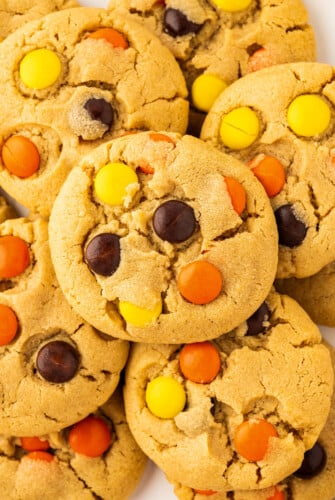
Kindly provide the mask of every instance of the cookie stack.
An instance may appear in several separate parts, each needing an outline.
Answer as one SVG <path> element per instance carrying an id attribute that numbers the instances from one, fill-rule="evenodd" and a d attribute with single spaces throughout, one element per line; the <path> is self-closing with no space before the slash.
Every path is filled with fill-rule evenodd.
<path id="1" fill-rule="evenodd" d="M 315 62 L 315 42 L 306 11 L 300 0 L 247 0 L 180 3 L 126 0 L 119 6 L 111 2 L 108 10 L 42 2 L 27 14 L 35 19 L 19 28 L 11 7 L 6 14 L 13 23 L 2 29 L 0 49 L 0 102 L 6 118 L 0 126 L 1 146 L 0 183 L 7 193 L 29 210 L 29 216 L 14 218 L 3 200 L 0 227 L 0 335 L 1 347 L 0 464 L 4 472 L 0 481 L 3 498 L 15 500 L 78 499 L 120 500 L 131 496 L 149 457 L 162 469 L 180 499 L 293 500 L 332 500 L 335 490 L 334 412 L 333 385 L 334 350 L 323 342 L 318 326 L 295 300 L 276 291 L 294 280 L 307 279 L 335 260 L 331 230 L 335 224 L 334 158 L 334 71 L 330 66 Z"/>

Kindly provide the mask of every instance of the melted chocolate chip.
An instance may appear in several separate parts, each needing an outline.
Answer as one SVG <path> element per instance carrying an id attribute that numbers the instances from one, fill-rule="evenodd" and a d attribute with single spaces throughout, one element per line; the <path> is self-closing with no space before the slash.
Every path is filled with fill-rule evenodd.
<path id="1" fill-rule="evenodd" d="M 84 105 L 84 107 L 88 112 L 91 118 L 91 119 L 99 121 L 106 125 L 110 126 L 113 122 L 114 114 L 111 104 L 102 98 L 92 98 L 88 99 Z"/>
<path id="2" fill-rule="evenodd" d="M 50 382 L 57 383 L 63 383 L 72 379 L 77 372 L 80 360 L 79 354 L 73 346 L 64 341 L 52 341 L 42 347 L 37 356 L 36 364 L 38 371 L 43 378 Z"/>
<path id="3" fill-rule="evenodd" d="M 117 235 L 109 233 L 101 233 L 93 238 L 86 247 L 85 256 L 86 261 L 90 269 L 97 274 L 105 276 L 110 276 L 115 272 L 119 265 L 120 261 L 120 239 Z"/>
<path id="4" fill-rule="evenodd" d="M 246 334 L 248 336 L 253 336 L 257 335 L 265 330 L 264 322 L 268 321 L 271 313 L 269 308 L 265 302 L 255 311 L 255 312 L 252 316 L 248 318 L 247 323 L 248 328 Z"/>
<path id="5" fill-rule="evenodd" d="M 174 243 L 179 243 L 185 241 L 194 233 L 196 225 L 196 221 L 193 209 L 184 202 L 176 200 L 169 200 L 158 207 L 154 213 L 153 218 L 153 226 L 156 233 L 161 239 Z"/>
<path id="6" fill-rule="evenodd" d="M 176 9 L 172 8 L 167 8 L 165 11 L 163 21 L 164 31 L 173 37 L 181 36 L 186 35 L 190 33 L 197 33 L 201 28 L 203 24 L 198 24 L 193 22 L 188 19 L 184 13 Z"/>
<path id="7" fill-rule="evenodd" d="M 275 215 L 279 236 L 279 244 L 292 248 L 300 245 L 303 241 L 307 233 L 307 229 L 304 223 L 296 217 L 292 205 L 287 204 L 280 207 L 275 211 Z"/>
<path id="8" fill-rule="evenodd" d="M 300 467 L 294 474 L 296 476 L 302 479 L 308 479 L 313 477 L 317 475 L 322 471 L 326 464 L 327 460 L 327 456 L 325 451 L 323 447 L 317 442 L 311 449 L 305 452 L 303 461 Z"/>

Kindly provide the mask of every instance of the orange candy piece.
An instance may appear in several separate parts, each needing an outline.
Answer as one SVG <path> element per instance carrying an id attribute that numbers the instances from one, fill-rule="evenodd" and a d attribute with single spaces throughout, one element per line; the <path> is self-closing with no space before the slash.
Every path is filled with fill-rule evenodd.
<path id="1" fill-rule="evenodd" d="M 46 440 L 42 440 L 38 437 L 21 437 L 20 439 L 22 448 L 26 450 L 27 451 L 44 451 L 50 448 L 49 442 Z"/>
<path id="2" fill-rule="evenodd" d="M 221 292 L 223 282 L 221 273 L 218 268 L 209 262 L 205 261 L 194 261 L 183 267 L 179 273 L 177 281 L 178 290 L 185 299 L 194 304 L 201 305 L 206 304 L 214 300 Z"/>
<path id="3" fill-rule="evenodd" d="M 275 488 L 274 494 L 270 497 L 269 496 L 267 500 L 285 500 L 285 493 L 282 491 Z"/>
<path id="4" fill-rule="evenodd" d="M 233 178 L 229 177 L 225 177 L 225 181 L 229 195 L 230 195 L 231 201 L 234 209 L 237 213 L 239 215 L 242 213 L 246 206 L 246 193 L 242 185 L 237 181 Z"/>
<path id="5" fill-rule="evenodd" d="M 196 383 L 203 383 L 201 384 L 210 383 L 216 377 L 220 370 L 221 366 L 220 356 L 218 351 L 212 343 L 207 341 L 184 345 L 180 353 L 179 363 L 182 374 L 188 379 Z"/>
<path id="6" fill-rule="evenodd" d="M 23 459 L 44 460 L 42 461 L 51 462 L 54 460 L 54 455 L 45 451 L 33 451 L 29 453 L 25 455 L 24 455 Z"/>
<path id="7" fill-rule="evenodd" d="M 90 457 L 99 457 L 109 448 L 112 442 L 112 437 L 107 423 L 101 418 L 97 416 L 89 416 L 84 419 L 73 426 L 69 433 L 68 439 L 70 447 L 77 453 Z"/>
<path id="8" fill-rule="evenodd" d="M 274 64 L 273 58 L 272 58 L 270 53 L 269 50 L 268 50 L 264 48 L 260 48 L 251 55 L 248 62 L 250 71 L 253 72 L 257 71 L 263 68 L 268 67 Z"/>
<path id="9" fill-rule="evenodd" d="M 154 141 L 157 142 L 164 141 L 172 144 L 175 145 L 174 141 L 168 136 L 164 134 L 160 133 L 158 133 L 152 132 L 154 133 L 149 133 L 149 138 Z M 148 164 L 144 164 L 139 166 L 139 168 L 143 173 L 148 174 L 153 174 L 155 169 Z"/>
<path id="10" fill-rule="evenodd" d="M 194 492 L 198 494 L 206 496 L 210 496 L 218 492 L 215 491 L 213 490 L 205 490 L 193 489 Z"/>
<path id="11" fill-rule="evenodd" d="M 34 174 L 38 169 L 40 165 L 40 155 L 38 150 L 34 143 L 27 137 L 18 135 L 14 135 L 7 139 L 2 148 L 2 161 L 9 172 L 21 178 L 27 178 Z"/>
<path id="12" fill-rule="evenodd" d="M 234 440 L 236 451 L 250 462 L 255 462 L 263 459 L 267 451 L 270 437 L 278 437 L 277 431 L 272 424 L 262 419 L 251 419 L 243 422 L 238 426 L 235 433 Z"/>
<path id="13" fill-rule="evenodd" d="M 274 157 L 267 155 L 262 154 L 258 155 L 248 163 L 248 165 L 253 173 L 263 186 L 267 194 L 270 198 L 275 196 L 282 190 L 284 185 L 285 185 L 286 179 L 285 169 L 280 161 Z"/>
<path id="14" fill-rule="evenodd" d="M 102 28 L 92 32 L 88 36 L 89 38 L 98 39 L 103 39 L 110 43 L 114 48 L 118 48 L 127 49 L 129 45 L 126 39 L 123 34 L 116 30 L 112 28 Z"/>
<path id="15" fill-rule="evenodd" d="M 16 335 L 18 328 L 18 321 L 16 316 L 14 312 L 11 308 L 4 304 L 0 304 L 0 347 L 9 344 L 13 340 Z"/>
<path id="16" fill-rule="evenodd" d="M 30 263 L 29 249 L 26 242 L 17 236 L 6 235 L 1 237 L 0 238 L 0 278 L 11 278 L 23 273 Z"/>

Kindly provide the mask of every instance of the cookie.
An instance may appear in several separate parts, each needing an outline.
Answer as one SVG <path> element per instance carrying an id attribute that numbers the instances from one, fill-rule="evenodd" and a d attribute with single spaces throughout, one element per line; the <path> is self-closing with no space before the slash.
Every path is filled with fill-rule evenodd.
<path id="1" fill-rule="evenodd" d="M 61 287 L 70 304 L 92 325 L 110 335 L 135 341 L 173 343 L 198 341 L 218 336 L 232 329 L 253 313 L 266 297 L 272 285 L 277 263 L 277 231 L 270 203 L 262 187 L 246 167 L 233 158 L 223 154 L 196 138 L 169 133 L 141 132 L 107 142 L 88 155 L 71 171 L 56 200 L 51 214 L 49 230 L 52 257 Z"/>
<path id="2" fill-rule="evenodd" d="M 2 0 L 0 10 L 0 41 L 2 40 L 17 29 L 32 20 L 40 18 L 54 11 L 78 6 L 78 3 L 74 0 Z"/>
<path id="3" fill-rule="evenodd" d="M 231 153 L 247 164 L 262 183 L 271 200 L 279 233 L 279 258 L 277 278 L 302 278 L 316 273 L 335 258 L 335 242 L 332 233 L 335 223 L 335 172 L 333 163 L 335 147 L 334 116 L 335 92 L 334 69 L 327 64 L 306 62 L 271 67 L 249 75 L 237 81 L 221 94 L 205 120 L 201 137 L 222 151 Z"/>
<path id="4" fill-rule="evenodd" d="M 1 320 L 0 394 L 0 433 L 8 435 L 37 435 L 57 431 L 84 417 L 106 401 L 115 389 L 119 381 L 120 372 L 126 363 L 129 343 L 102 334 L 95 330 L 73 311 L 65 299 L 56 280 L 50 258 L 47 223 L 42 220 L 31 221 L 23 218 L 6 221 L 0 225 L 0 307 Z"/>
<path id="5" fill-rule="evenodd" d="M 292 298 L 272 292 L 254 315 L 232 332 L 211 341 L 183 345 L 133 344 L 126 371 L 124 395 L 127 419 L 131 430 L 140 447 L 163 471 L 169 479 L 196 489 L 213 491 L 260 489 L 273 486 L 299 468 L 305 452 L 314 445 L 327 419 L 333 386 L 333 370 L 328 349 L 322 345 L 320 332 L 302 308 Z"/>
<path id="6" fill-rule="evenodd" d="M 1 454 L 0 461 L 1 478 L 0 485 L 3 498 L 10 500 L 44 500 L 48 499 L 77 500 L 92 500 L 98 498 L 102 500 L 126 500 L 135 488 L 146 464 L 146 457 L 137 445 L 129 430 L 125 417 L 121 396 L 117 392 L 108 402 L 84 419 L 74 425 L 59 432 L 37 438 L 3 438 L 0 443 Z M 91 431 L 94 439 L 88 439 Z"/>
<path id="7" fill-rule="evenodd" d="M 178 0 L 168 0 L 164 1 L 146 0 L 111 0 L 110 6 L 116 5 L 125 7 L 140 22 L 154 32 L 176 57 L 184 73 L 190 93 L 191 108 L 189 132 L 195 134 L 200 132 L 199 125 L 212 105 L 215 99 L 224 88 L 240 77 L 266 66 L 297 61 L 314 61 L 316 56 L 313 29 L 308 22 L 308 14 L 301 0 L 238 0 L 189 0 L 182 2 Z"/>
<path id="8" fill-rule="evenodd" d="M 300 467 L 295 473 L 278 485 L 264 490 L 254 491 L 216 492 L 202 491 L 196 492 L 190 488 L 179 485 L 175 485 L 175 495 L 181 500 L 205 500 L 209 495 L 212 500 L 298 500 L 333 500 L 335 492 L 335 393 L 333 393 L 330 412 L 326 423 L 317 441 L 313 447 L 305 453 L 304 459 Z M 332 360 L 333 368 L 335 368 L 335 352 L 334 348 L 328 345 Z"/>
<path id="9" fill-rule="evenodd" d="M 72 167 L 82 155 L 98 144 L 132 129 L 164 129 L 183 133 L 187 127 L 188 109 L 186 85 L 181 71 L 173 56 L 161 42 L 142 26 L 118 12 L 92 8 L 79 7 L 49 14 L 41 20 L 33 21 L 11 35 L 0 45 L 0 78 L 4 89 L 0 97 L 0 103 L 6 118 L 0 126 L 0 183 L 5 190 L 27 208 L 44 216 L 48 216 L 59 189 Z"/>

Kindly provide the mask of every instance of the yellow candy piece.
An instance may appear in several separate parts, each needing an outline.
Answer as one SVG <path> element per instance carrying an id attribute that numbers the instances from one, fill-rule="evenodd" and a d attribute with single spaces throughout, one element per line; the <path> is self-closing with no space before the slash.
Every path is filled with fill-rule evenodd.
<path id="1" fill-rule="evenodd" d="M 174 418 L 177 414 L 183 410 L 186 402 L 186 395 L 183 386 L 178 381 L 171 377 L 165 376 L 159 376 L 148 383 L 146 390 L 146 402 L 149 409 L 155 416 L 165 419 Z"/>
<path id="2" fill-rule="evenodd" d="M 127 187 L 130 185 L 138 182 L 138 178 L 135 171 L 130 167 L 123 163 L 116 162 L 114 163 L 108 163 L 99 170 L 95 176 L 94 185 L 95 193 L 101 202 L 111 205 L 121 205 L 127 195 Z"/>
<path id="3" fill-rule="evenodd" d="M 198 109 L 202 111 L 208 112 L 216 99 L 220 94 L 227 86 L 227 85 L 222 79 L 215 75 L 209 74 L 203 74 L 194 80 L 192 87 L 192 99 L 194 106 Z"/>
<path id="4" fill-rule="evenodd" d="M 287 112 L 287 118 L 288 124 L 295 134 L 306 137 L 310 137 L 318 135 L 324 132 L 329 126 L 331 118 L 331 110 L 325 101 L 317 95 L 311 94 L 307 94 L 299 96 L 292 101 Z"/>
<path id="5" fill-rule="evenodd" d="M 221 9 L 228 12 L 236 12 L 244 10 L 249 7 L 252 2 L 252 0 L 213 0 L 216 5 Z"/>
<path id="6" fill-rule="evenodd" d="M 44 89 L 54 84 L 60 76 L 62 67 L 61 62 L 56 53 L 48 49 L 36 49 L 26 54 L 21 61 L 19 69 L 20 78 L 27 87 L 33 89 Z"/>
<path id="7" fill-rule="evenodd" d="M 249 147 L 258 137 L 260 126 L 258 117 L 255 111 L 248 107 L 239 107 L 226 114 L 221 121 L 220 132 L 221 139 L 224 145 L 234 150 L 238 150 Z"/>
<path id="8" fill-rule="evenodd" d="M 151 323 L 161 314 L 162 308 L 162 303 L 160 300 L 157 304 L 154 309 L 150 310 L 137 306 L 129 302 L 124 301 L 119 303 L 119 309 L 120 313 L 127 323 L 133 326 L 140 327 L 146 326 L 147 324 Z"/>

